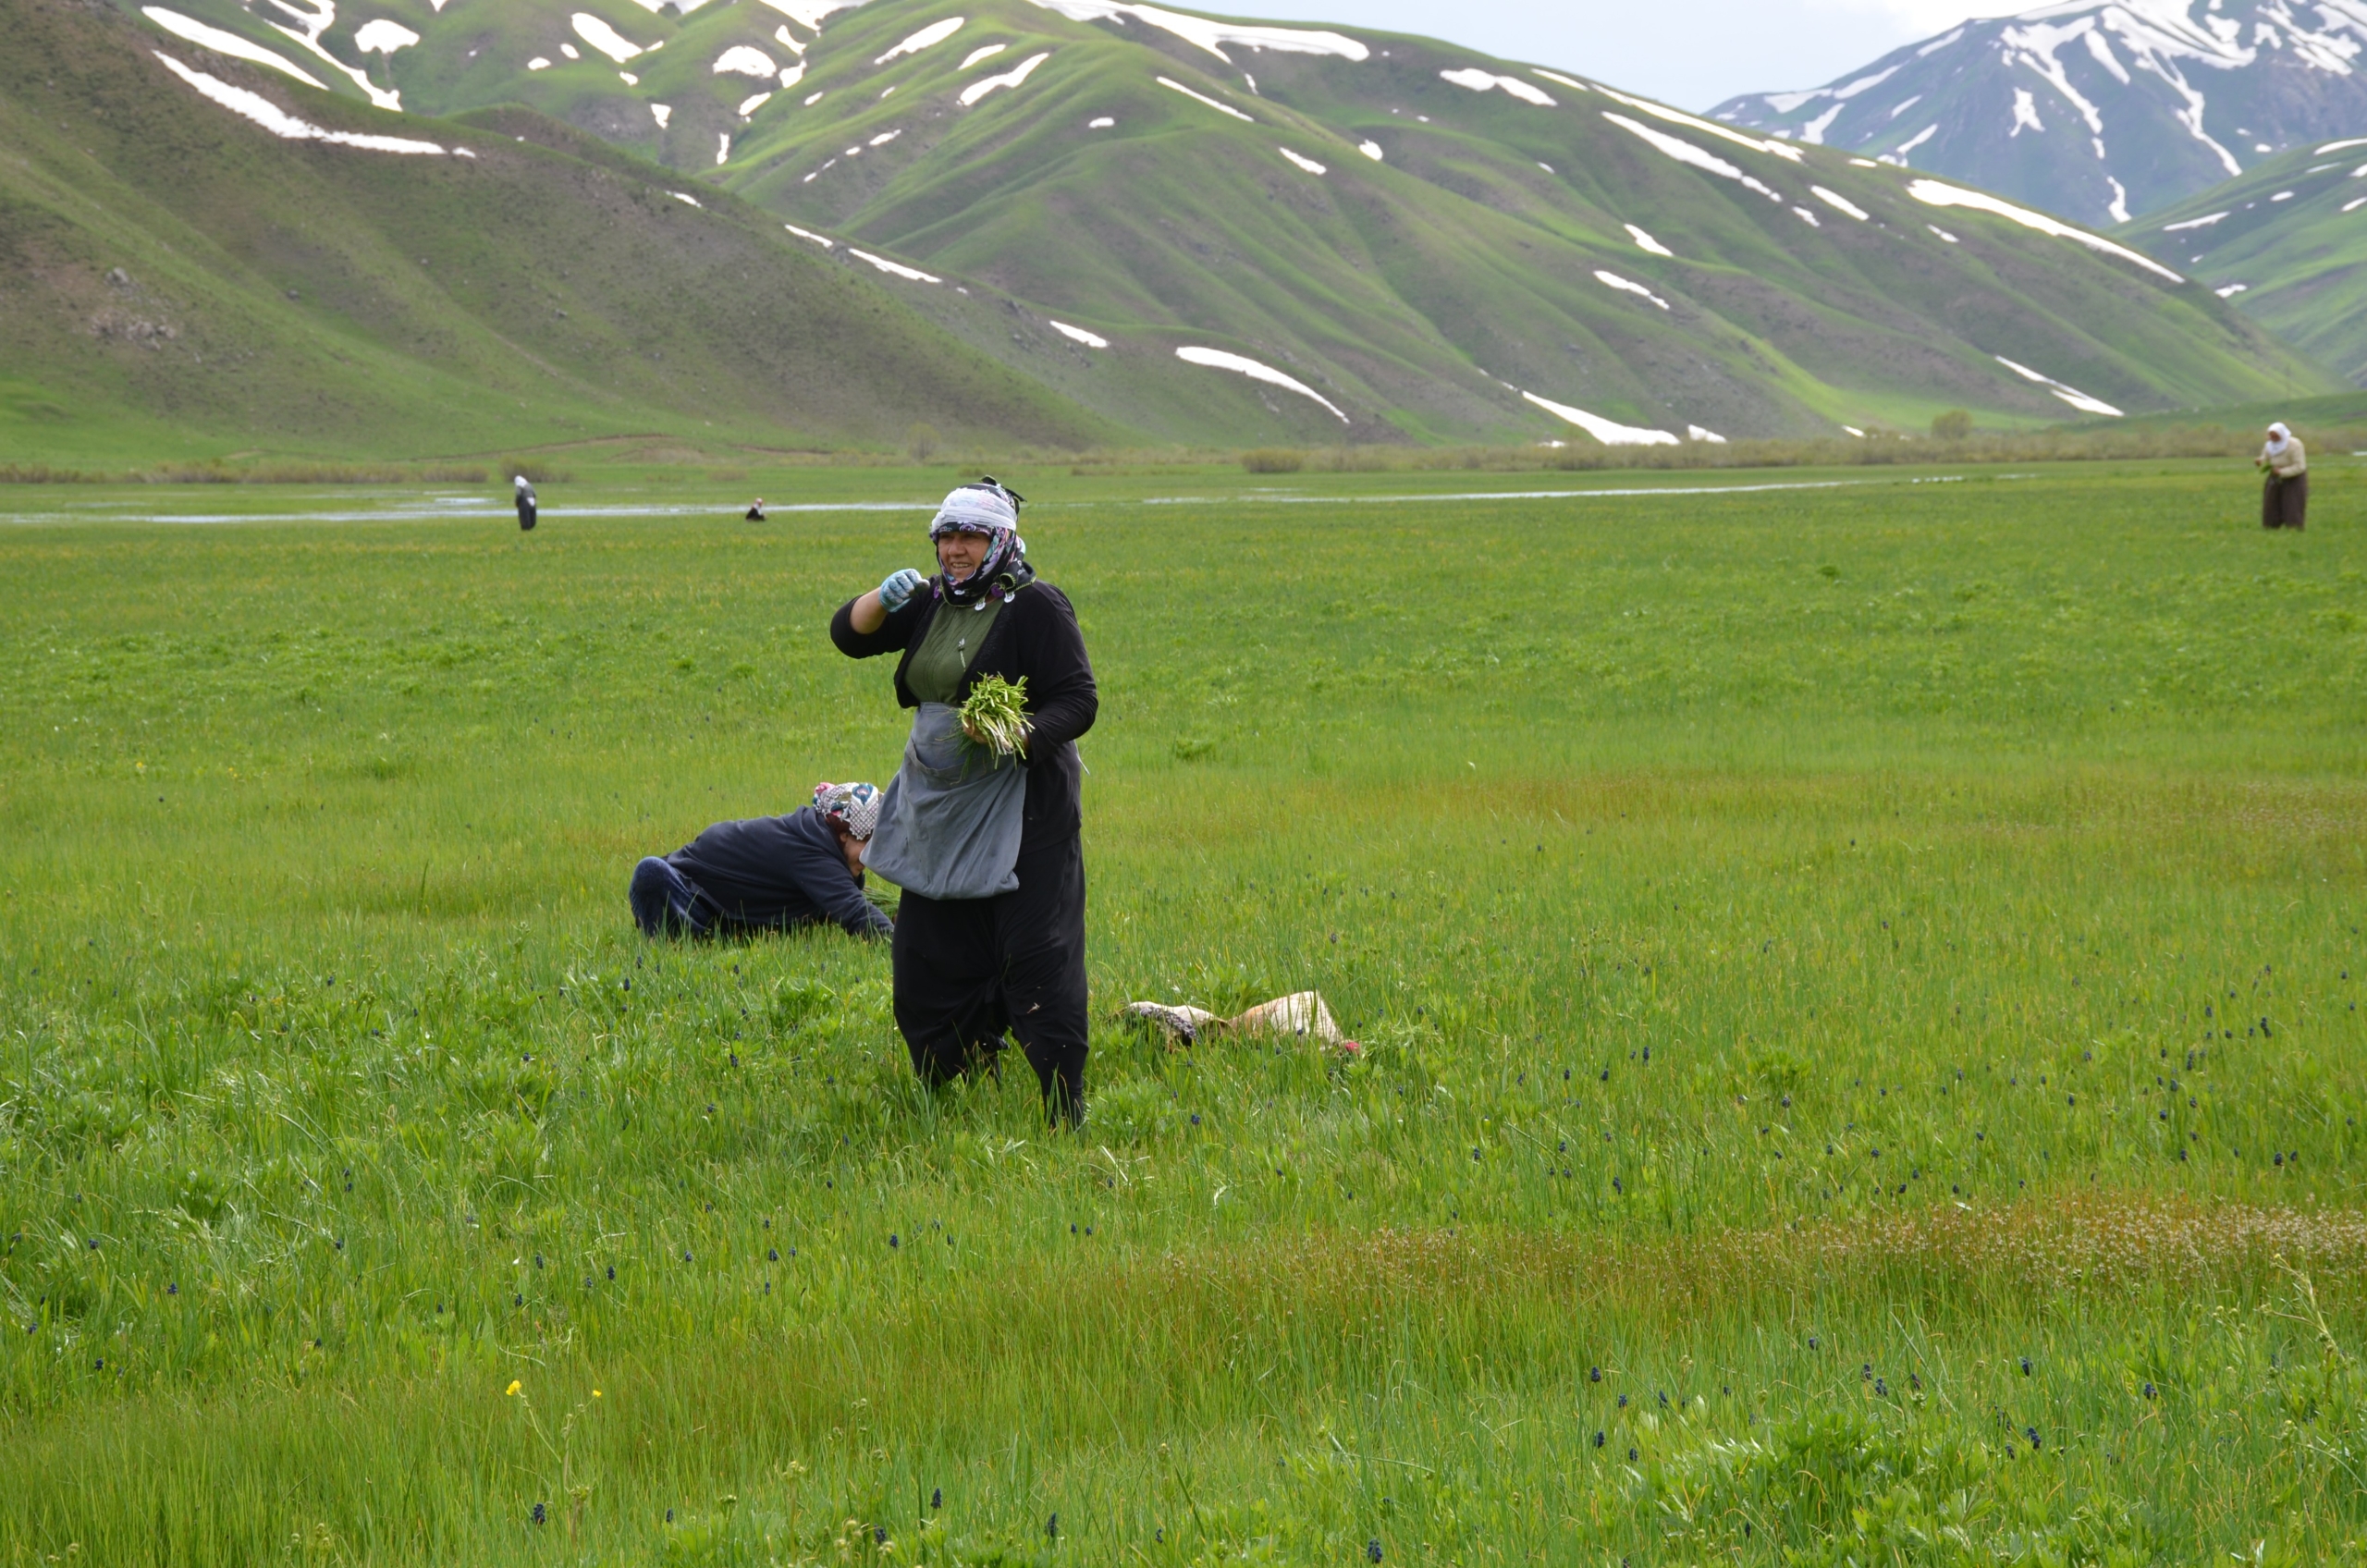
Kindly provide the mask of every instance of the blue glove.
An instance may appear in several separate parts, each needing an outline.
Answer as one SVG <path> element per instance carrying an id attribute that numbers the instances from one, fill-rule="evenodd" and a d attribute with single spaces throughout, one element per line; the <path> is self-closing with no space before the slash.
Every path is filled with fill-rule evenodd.
<path id="1" fill-rule="evenodd" d="M 906 568 L 890 574 L 880 585 L 877 591 L 884 608 L 891 614 L 901 609 L 914 594 L 925 586 L 927 580 L 914 570 Z"/>

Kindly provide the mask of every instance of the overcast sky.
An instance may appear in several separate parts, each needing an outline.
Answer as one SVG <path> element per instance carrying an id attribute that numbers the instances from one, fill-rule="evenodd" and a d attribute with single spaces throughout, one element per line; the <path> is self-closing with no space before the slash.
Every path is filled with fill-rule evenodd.
<path id="1" fill-rule="evenodd" d="M 1217 14 L 1340 23 L 1437 37 L 1509 58 L 1569 68 L 1681 106 L 1700 110 L 1736 93 L 1818 86 L 1900 45 L 1944 31 L 1970 15 L 2002 15 L 2032 7 L 2042 0 L 1982 4 L 1976 0 L 1218 0 L 1205 8 Z"/>

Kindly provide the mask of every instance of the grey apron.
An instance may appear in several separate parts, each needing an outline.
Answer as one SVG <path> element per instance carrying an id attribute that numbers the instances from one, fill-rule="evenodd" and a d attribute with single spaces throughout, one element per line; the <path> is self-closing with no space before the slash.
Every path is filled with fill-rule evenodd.
<path id="1" fill-rule="evenodd" d="M 866 868 L 907 891 L 936 900 L 978 900 L 1014 890 L 1020 886 L 1014 871 L 1024 828 L 1026 768 L 1021 758 L 1000 756 L 966 738 L 955 706 L 926 702 L 919 706 L 901 766 L 883 793 L 877 827 L 864 857 Z"/>

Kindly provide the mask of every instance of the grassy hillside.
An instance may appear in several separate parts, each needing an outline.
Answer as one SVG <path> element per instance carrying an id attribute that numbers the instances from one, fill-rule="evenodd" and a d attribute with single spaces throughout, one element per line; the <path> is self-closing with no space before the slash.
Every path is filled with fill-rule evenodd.
<path id="1" fill-rule="evenodd" d="M 1523 393 L 1637 431 L 1808 436 L 1884 423 L 1918 428 L 1950 406 L 2006 424 L 2067 416 L 2063 400 L 1998 362 L 2000 355 L 2124 410 L 2194 406 L 2335 383 L 2207 293 L 2006 220 L 1914 200 L 1909 175 L 1821 148 L 1771 147 L 1592 85 L 1424 40 L 1358 31 L 1257 35 L 1168 11 L 1164 24 L 1084 0 L 887 0 L 798 20 L 755 0 L 655 14 L 625 0 L 520 4 L 491 13 L 387 0 L 420 43 L 366 61 L 409 105 L 449 112 L 513 98 L 738 193 L 832 244 L 816 254 L 877 277 L 850 244 L 931 275 L 889 285 L 960 336 L 1051 387 L 1156 436 L 1196 442 L 1591 439 Z M 1315 396 L 1177 360 L 1181 348 L 1217 349 L 1298 380 Z M 232 0 L 188 0 L 189 14 L 286 48 Z M 325 35 L 333 50 L 367 18 L 356 12 Z M 1098 349 L 1059 331 L 1056 321 L 1107 340 Z M 587 40 L 620 38 L 613 60 Z"/>
<path id="2" fill-rule="evenodd" d="M 358 454 L 474 452 L 635 432 L 713 432 L 776 447 L 897 441 L 914 421 L 1001 442 L 1090 443 L 1114 427 L 963 347 L 872 280 L 829 264 L 721 191 L 679 200 L 681 182 L 563 126 L 523 111 L 488 112 L 464 123 L 424 121 L 360 106 L 70 0 L 8 0 L 9 44 L 0 71 L 0 435 L 13 458 L 166 456 L 239 447 Z M 154 57 L 157 49 L 323 129 L 431 142 L 445 153 L 410 155 L 276 136 L 202 97 Z"/>
<path id="3" fill-rule="evenodd" d="M 2225 294 L 2239 309 L 2356 385 L 2367 386 L 2367 141 L 2346 140 L 2285 153 L 2239 177 L 2124 227 L 2120 239 L 2188 271 Z"/>
<path id="4" fill-rule="evenodd" d="M 1699 481 L 1396 475 L 1089 478 L 1022 471 L 1036 559 L 1076 601 L 1104 694 L 1084 750 L 1094 1058 L 1083 1134 L 1047 1136 L 1026 1070 L 924 1096 L 890 1021 L 889 955 L 830 932 L 746 942 L 644 944 L 625 910 L 629 867 L 723 817 L 787 809 L 818 779 L 882 776 L 903 743 L 885 664 L 843 660 L 823 633 L 836 602 L 926 552 L 922 520 L 946 472 L 829 472 L 823 500 L 922 504 L 742 524 L 671 513 L 677 491 L 589 485 L 533 536 L 431 495 L 139 490 L 0 495 L 0 1562 L 170 1565 L 1333 1565 L 1662 1564 L 2355 1564 L 2367 1429 L 2367 472 L 2325 460 L 2310 533 L 2263 535 L 2243 463 L 1809 473 L 1710 495 Z M 1130 998 L 1234 1008 L 1316 986 L 1364 1052 L 1222 1038 L 1172 1052 L 1119 1024 Z"/>

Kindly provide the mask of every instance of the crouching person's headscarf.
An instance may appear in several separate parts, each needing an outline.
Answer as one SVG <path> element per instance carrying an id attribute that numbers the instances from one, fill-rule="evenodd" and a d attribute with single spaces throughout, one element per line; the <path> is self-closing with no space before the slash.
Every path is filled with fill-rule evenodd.
<path id="1" fill-rule="evenodd" d="M 1020 496 L 988 476 L 976 484 L 961 486 L 949 494 L 933 521 L 929 537 L 934 541 L 952 533 L 975 533 L 989 539 L 988 552 L 977 570 L 958 583 L 942 574 L 936 581 L 936 594 L 944 601 L 965 607 L 988 596 L 1008 600 L 1035 578 L 1025 557 L 1026 544 L 1018 533 Z"/>
<path id="2" fill-rule="evenodd" d="M 844 828 L 852 839 L 867 842 L 874 835 L 879 817 L 881 792 L 870 782 L 840 783 L 822 782 L 816 787 L 813 802 L 828 820 Z"/>

